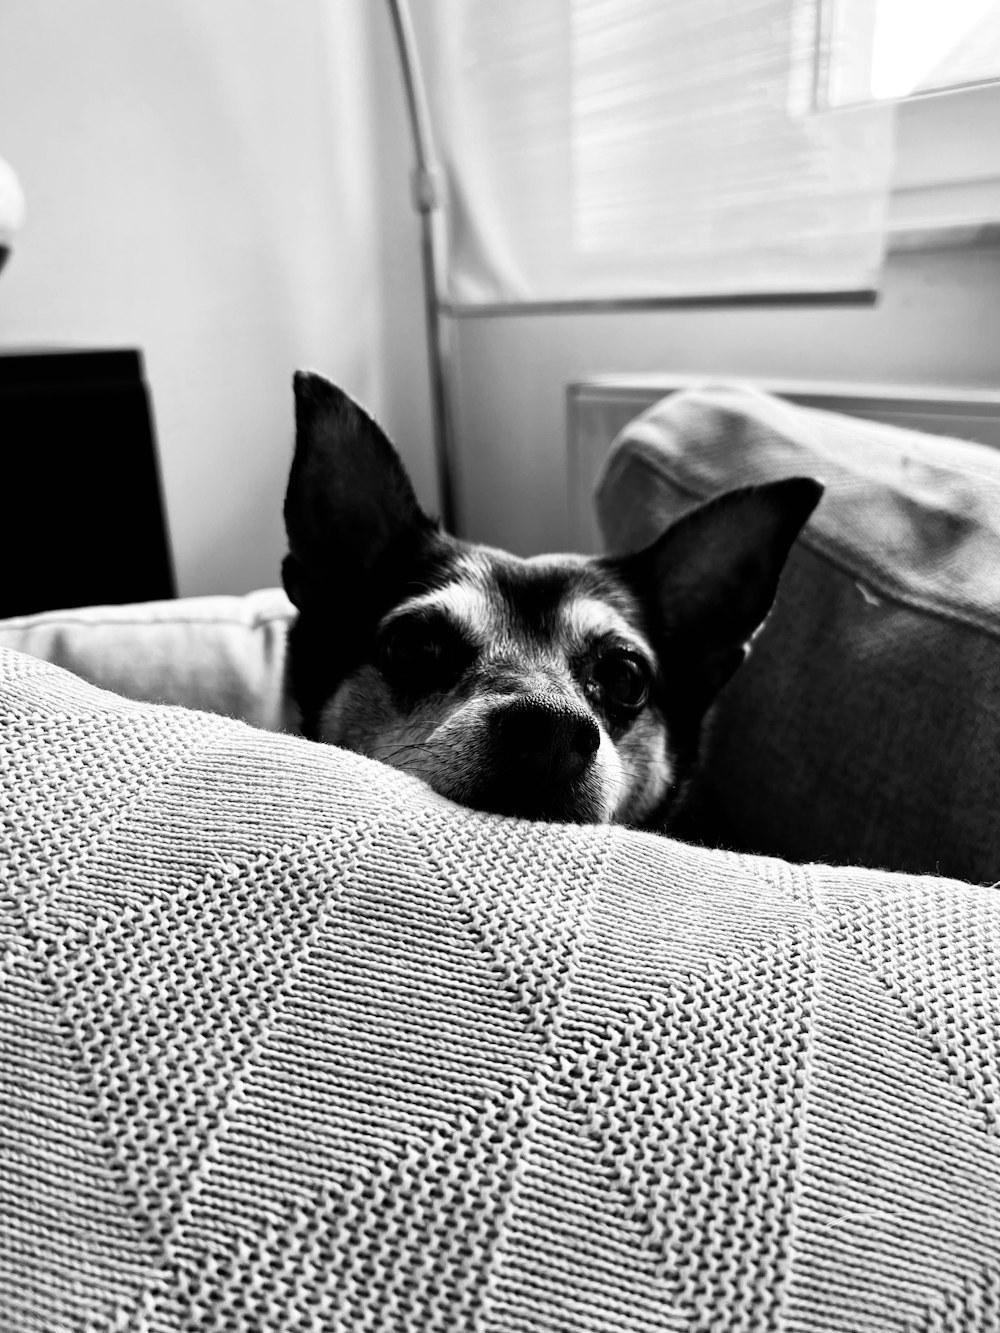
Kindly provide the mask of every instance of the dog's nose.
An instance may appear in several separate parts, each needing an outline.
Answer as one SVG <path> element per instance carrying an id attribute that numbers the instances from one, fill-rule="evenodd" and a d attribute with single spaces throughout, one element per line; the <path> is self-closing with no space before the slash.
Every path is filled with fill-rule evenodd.
<path id="1" fill-rule="evenodd" d="M 580 775 L 600 745 L 600 731 L 596 722 L 591 716 L 566 704 L 541 696 L 525 696 L 495 708 L 490 720 L 493 740 L 505 760 L 523 765 L 525 778 L 566 782 Z"/>

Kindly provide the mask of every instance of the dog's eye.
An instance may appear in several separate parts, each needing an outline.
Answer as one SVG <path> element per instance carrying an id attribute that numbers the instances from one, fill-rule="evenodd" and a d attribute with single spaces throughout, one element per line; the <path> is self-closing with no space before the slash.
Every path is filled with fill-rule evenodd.
<path id="1" fill-rule="evenodd" d="M 450 625 L 415 618 L 398 620 L 387 626 L 379 636 L 376 646 L 376 665 L 391 686 L 403 695 L 417 695 L 448 688 L 460 674 L 466 664 L 465 644 Z"/>
<path id="2" fill-rule="evenodd" d="M 380 666 L 390 671 L 396 670 L 429 669 L 441 658 L 442 646 L 427 627 L 396 626 L 386 634 L 379 645 Z"/>
<path id="3" fill-rule="evenodd" d="M 628 651 L 615 649 L 603 654 L 594 665 L 591 679 L 605 704 L 612 708 L 629 712 L 637 712 L 646 702 L 649 692 L 649 672 L 643 660 L 635 654 Z"/>
<path id="4" fill-rule="evenodd" d="M 378 644 L 378 665 L 385 674 L 392 675 L 432 671 L 443 656 L 444 646 L 433 627 L 420 622 L 406 621 L 391 626 L 381 637 Z"/>

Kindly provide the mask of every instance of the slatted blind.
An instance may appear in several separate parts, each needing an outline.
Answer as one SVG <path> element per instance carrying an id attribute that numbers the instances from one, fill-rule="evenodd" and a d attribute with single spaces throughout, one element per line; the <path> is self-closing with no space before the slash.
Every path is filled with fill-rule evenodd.
<path id="1" fill-rule="evenodd" d="M 422 10 L 422 44 L 446 190 L 449 270 L 445 300 L 458 310 L 522 304 L 852 292 L 874 287 L 882 258 L 892 143 L 893 108 L 879 105 L 823 112 L 814 106 L 819 0 L 428 0 Z"/>

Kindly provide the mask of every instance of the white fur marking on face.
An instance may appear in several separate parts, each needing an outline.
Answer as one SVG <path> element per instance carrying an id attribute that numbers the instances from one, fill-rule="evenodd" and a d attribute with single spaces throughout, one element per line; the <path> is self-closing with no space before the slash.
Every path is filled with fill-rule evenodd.
<path id="1" fill-rule="evenodd" d="M 653 651 L 646 639 L 613 607 L 603 600 L 587 597 L 570 597 L 561 610 L 563 631 L 569 641 L 578 644 L 599 636 L 616 634 L 633 641 L 653 658 Z"/>
<path id="2" fill-rule="evenodd" d="M 451 582 L 442 588 L 407 599 L 393 609 L 391 619 L 408 613 L 429 610 L 439 610 L 444 612 L 476 642 L 486 643 L 494 632 L 493 616 L 489 598 L 477 588 L 464 582 Z"/>
<path id="3" fill-rule="evenodd" d="M 667 735 L 662 725 L 647 725 L 642 728 L 643 736 L 634 738 L 631 744 L 626 741 L 620 754 L 623 779 L 619 791 L 618 803 L 612 814 L 613 822 L 640 823 L 654 812 L 668 790 L 673 777 L 673 763 L 670 755 Z"/>

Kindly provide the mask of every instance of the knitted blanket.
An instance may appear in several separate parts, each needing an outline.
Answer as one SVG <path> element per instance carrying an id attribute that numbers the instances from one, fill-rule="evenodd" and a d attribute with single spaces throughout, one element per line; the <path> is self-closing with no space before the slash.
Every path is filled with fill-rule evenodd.
<path id="1" fill-rule="evenodd" d="M 225 1330 L 441 1333 L 745 1330 L 997 1330 L 1000 1326 L 1000 894 L 962 884 L 734 857 L 621 830 L 531 825 L 459 811 L 396 772 L 339 751 L 193 712 L 127 702 L 20 654 L 0 653 L 0 1152 L 0 1328 L 14 1331 Z"/>

